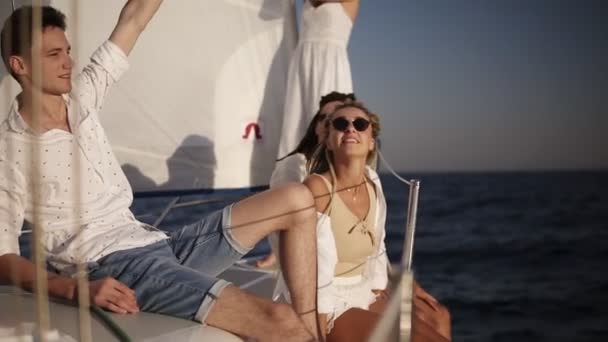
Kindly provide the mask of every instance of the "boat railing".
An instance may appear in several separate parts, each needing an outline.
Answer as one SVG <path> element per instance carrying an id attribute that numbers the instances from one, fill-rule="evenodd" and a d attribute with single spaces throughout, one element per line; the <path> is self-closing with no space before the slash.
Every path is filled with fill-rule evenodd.
<path id="1" fill-rule="evenodd" d="M 409 187 L 409 196 L 402 258 L 400 265 L 392 268 L 389 273 L 389 281 L 392 285 L 390 299 L 381 318 L 376 327 L 370 336 L 369 341 L 411 341 L 412 315 L 413 281 L 412 263 L 417 213 L 420 185 L 420 180 L 413 179 L 408 181 L 403 180 Z"/>

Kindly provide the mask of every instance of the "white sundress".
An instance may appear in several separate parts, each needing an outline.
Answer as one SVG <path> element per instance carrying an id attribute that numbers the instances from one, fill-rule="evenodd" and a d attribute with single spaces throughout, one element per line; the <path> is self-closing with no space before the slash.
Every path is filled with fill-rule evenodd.
<path id="1" fill-rule="evenodd" d="M 345 93 L 352 93 L 353 89 L 350 65 L 347 54 L 347 46 L 353 25 L 352 21 L 341 3 L 328 3 L 315 7 L 306 0 L 302 12 L 300 35 L 298 43 L 290 64 L 286 94 L 283 124 L 278 154 L 279 159 L 295 149 L 302 138 L 307 127 L 318 109 L 319 102 L 322 96 L 334 91 Z"/>

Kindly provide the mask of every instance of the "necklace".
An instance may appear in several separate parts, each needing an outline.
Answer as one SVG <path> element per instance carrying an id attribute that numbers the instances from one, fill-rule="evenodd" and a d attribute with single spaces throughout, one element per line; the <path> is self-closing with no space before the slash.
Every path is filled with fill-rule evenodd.
<path id="1" fill-rule="evenodd" d="M 357 184 L 353 186 L 346 188 L 346 191 L 353 194 L 352 197 L 353 202 L 356 202 L 359 190 L 361 187 L 365 182 L 364 178 L 363 178 L 360 183 Z"/>

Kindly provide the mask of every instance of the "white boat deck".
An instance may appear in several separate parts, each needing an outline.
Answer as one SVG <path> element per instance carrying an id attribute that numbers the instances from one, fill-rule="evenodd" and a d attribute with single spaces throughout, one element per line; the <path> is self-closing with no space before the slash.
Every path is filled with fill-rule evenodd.
<path id="1" fill-rule="evenodd" d="M 133 315 L 108 314 L 114 322 L 134 341 L 175 341 L 213 341 L 228 342 L 243 341 L 236 336 L 216 328 L 201 325 L 195 322 L 163 315 L 147 313 L 140 313 Z M 35 301 L 32 294 L 23 292 L 16 296 L 13 289 L 8 287 L 0 287 L 0 302 L 2 306 L 0 313 L 0 342 L 17 341 L 21 342 L 38 340 L 32 337 L 36 327 Z M 51 300 L 49 304 L 50 311 L 51 329 L 57 338 L 49 338 L 49 341 L 79 341 L 79 327 L 78 310 L 76 306 Z M 117 341 L 121 340 L 97 317 L 91 314 L 91 333 L 94 341 Z M 19 328 L 25 331 L 19 332 Z"/>
<path id="2" fill-rule="evenodd" d="M 107 312 L 107 316 L 128 335 L 129 339 L 120 339 L 99 316 L 91 313 L 91 333 L 93 341 L 137 341 L 152 342 L 169 341 L 174 342 L 197 341 L 237 342 L 243 340 L 239 337 L 220 329 L 202 325 L 196 322 L 169 316 L 142 312 L 134 315 L 121 315 Z M 7 286 L 0 286 L 0 342 L 23 342 L 38 341 L 35 337 L 37 325 L 35 299 L 33 294 Z M 78 307 L 73 304 L 58 300 L 51 299 L 49 303 L 51 334 L 46 341 L 80 341 L 79 332 L 80 327 Z M 222 274 L 221 277 L 252 293 L 267 298 L 271 298 L 275 283 L 273 271 L 251 268 L 246 261 L 234 266 Z M 381 335 L 383 340 L 409 340 L 410 324 L 410 310 L 401 311 L 401 331 L 407 333 L 399 338 L 389 331 L 395 332 L 392 327 L 394 323 L 384 322 L 381 330 L 388 331 L 389 335 Z M 388 306 L 387 311 L 399 312 L 399 304 L 397 302 Z M 411 284 L 407 285 L 411 290 Z"/>
<path id="3" fill-rule="evenodd" d="M 179 342 L 184 341 L 209 341 L 228 342 L 243 341 L 238 337 L 225 331 L 191 321 L 158 314 L 146 313 L 140 313 L 133 315 L 106 314 L 134 341 L 158 342 L 163 341 Z M 32 336 L 36 328 L 36 311 L 34 295 L 8 286 L 0 286 L 0 342 L 23 342 L 38 340 Z M 49 304 L 50 312 L 51 330 L 54 336 L 50 336 L 49 341 L 79 341 L 79 324 L 78 309 L 75 305 L 61 301 L 51 299 Z M 255 271 L 242 266 L 236 265 L 224 273 L 221 277 L 234 283 L 258 295 L 270 298 L 274 287 L 274 279 L 271 271 Z M 91 318 L 91 333 L 94 341 L 120 341 L 105 324 L 100 318 L 92 313 Z"/>

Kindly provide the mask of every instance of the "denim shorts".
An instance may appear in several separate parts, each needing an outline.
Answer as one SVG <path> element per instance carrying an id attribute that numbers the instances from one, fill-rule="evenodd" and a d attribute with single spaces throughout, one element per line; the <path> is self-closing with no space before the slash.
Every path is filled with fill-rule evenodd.
<path id="1" fill-rule="evenodd" d="M 222 290 L 231 283 L 216 277 L 231 266 L 250 250 L 234 239 L 230 227 L 231 205 L 223 209 L 212 213 L 201 220 L 169 234 L 169 238 L 143 247 L 114 252 L 100 259 L 89 267 L 89 280 L 98 280 L 109 276 L 118 280 L 135 291 L 140 310 L 170 315 L 204 323 L 211 308 Z"/>

